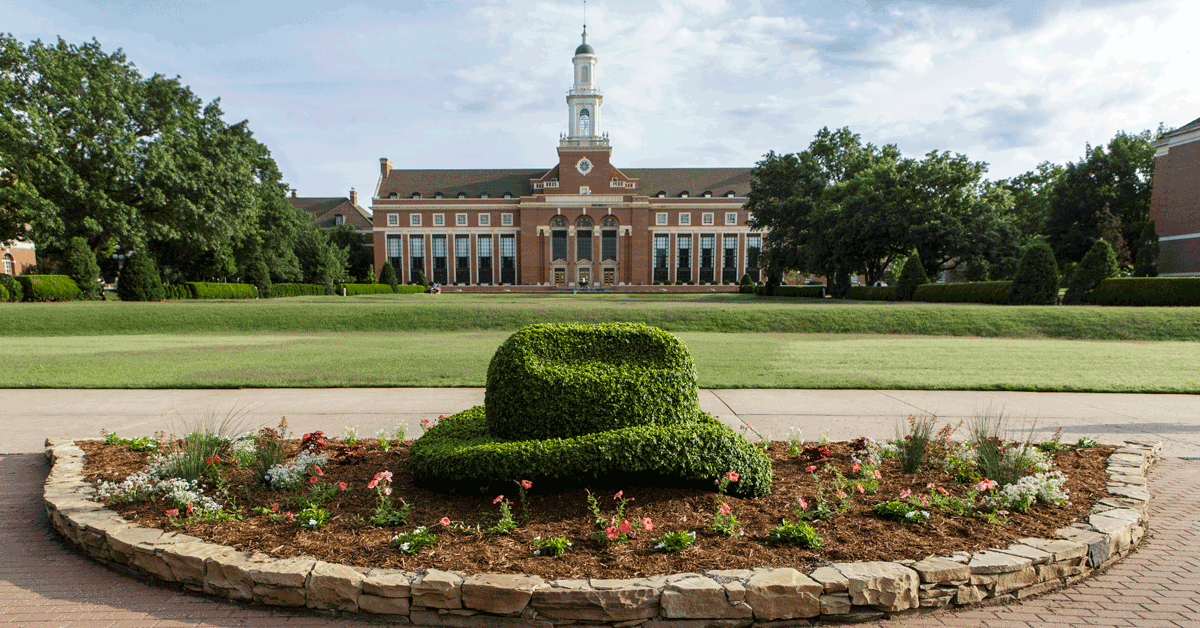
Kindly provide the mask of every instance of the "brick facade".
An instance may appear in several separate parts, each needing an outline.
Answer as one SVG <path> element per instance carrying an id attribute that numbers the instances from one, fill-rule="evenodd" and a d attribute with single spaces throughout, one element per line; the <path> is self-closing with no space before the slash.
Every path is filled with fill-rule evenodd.
<path id="1" fill-rule="evenodd" d="M 1161 276 L 1200 276 L 1200 118 L 1167 134 L 1157 144 L 1154 183 L 1149 217 L 1154 221 L 1160 240 L 1159 272 Z"/>

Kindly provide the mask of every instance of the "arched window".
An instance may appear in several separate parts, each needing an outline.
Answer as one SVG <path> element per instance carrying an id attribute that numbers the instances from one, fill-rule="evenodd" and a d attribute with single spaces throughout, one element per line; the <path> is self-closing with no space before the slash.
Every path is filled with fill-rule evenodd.
<path id="1" fill-rule="evenodd" d="M 436 192 L 434 198 L 437 199 L 442 199 L 443 197 L 443 193 L 439 192 Z"/>
<path id="2" fill-rule="evenodd" d="M 397 194 L 394 192 L 393 192 L 389 194 L 388 198 L 390 199 L 394 199 L 398 198 Z"/>
<path id="3" fill-rule="evenodd" d="M 601 223 L 602 227 L 607 228 L 615 228 L 619 225 L 616 219 L 610 216 L 603 219 Z"/>
<path id="4" fill-rule="evenodd" d="M 12 255 L 6 253 L 3 258 L 3 272 L 8 275 L 15 275 L 15 266 L 14 259 Z"/>
<path id="5" fill-rule="evenodd" d="M 584 136 L 591 135 L 591 127 L 590 114 L 587 109 L 580 110 L 579 119 L 579 135 Z"/>
<path id="6" fill-rule="evenodd" d="M 461 199 L 465 199 L 467 196 L 464 192 L 460 192 L 457 194 L 457 198 Z"/>
<path id="7" fill-rule="evenodd" d="M 560 228 L 564 228 L 567 226 L 567 222 L 564 217 L 559 216 L 552 220 L 550 224 L 551 227 Z"/>
<path id="8" fill-rule="evenodd" d="M 585 84 L 590 83 L 590 66 L 584 65 L 581 69 L 581 83 Z"/>
<path id="9" fill-rule="evenodd" d="M 415 199 L 419 199 L 421 198 L 421 194 L 415 191 L 411 194 L 411 198 Z M 393 195 L 393 199 L 395 197 L 394 193 Z"/>
<path id="10" fill-rule="evenodd" d="M 593 226 L 593 221 L 588 217 L 585 216 L 578 219 L 576 226 L 582 228 L 589 228 Z"/>
<path id="11" fill-rule="evenodd" d="M 507 191 L 503 193 L 503 198 L 512 198 L 512 196 L 511 192 L 507 192 Z"/>

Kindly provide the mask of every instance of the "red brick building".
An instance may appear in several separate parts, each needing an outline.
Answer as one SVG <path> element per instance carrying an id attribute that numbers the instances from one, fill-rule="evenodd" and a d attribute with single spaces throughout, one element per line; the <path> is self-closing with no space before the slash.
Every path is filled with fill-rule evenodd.
<path id="1" fill-rule="evenodd" d="M 396 170 L 387 158 L 381 159 L 380 178 L 372 202 L 375 269 L 390 261 L 402 282 L 412 282 L 419 270 L 431 281 L 445 284 L 574 287 L 582 285 L 608 287 L 683 282 L 737 282 L 745 272 L 757 279 L 762 234 L 749 232 L 747 212 L 743 209 L 750 186 L 750 168 L 619 168 L 611 162 L 612 148 L 600 125 L 603 96 L 594 83 L 596 56 L 585 34 L 573 57 L 574 81 L 568 96 L 568 132 L 559 138 L 557 164 L 549 168 L 480 170 Z"/>
<path id="2" fill-rule="evenodd" d="M 1150 214 L 1155 223 L 1160 243 L 1159 276 L 1200 276 L 1200 117 L 1187 124 L 1166 134 L 1155 144 L 1157 148 Z"/>
<path id="3" fill-rule="evenodd" d="M 23 274 L 26 268 L 36 266 L 36 251 L 33 243 L 25 240 L 16 240 L 8 242 L 0 242 L 0 272 L 11 275 Z"/>

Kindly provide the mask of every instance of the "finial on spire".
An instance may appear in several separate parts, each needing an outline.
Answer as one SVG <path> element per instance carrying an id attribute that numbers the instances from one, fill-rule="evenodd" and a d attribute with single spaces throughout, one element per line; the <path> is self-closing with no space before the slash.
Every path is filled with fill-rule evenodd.
<path id="1" fill-rule="evenodd" d="M 582 40 L 585 45 L 586 43 L 586 0 L 583 1 L 584 8 L 583 31 L 582 36 Z"/>

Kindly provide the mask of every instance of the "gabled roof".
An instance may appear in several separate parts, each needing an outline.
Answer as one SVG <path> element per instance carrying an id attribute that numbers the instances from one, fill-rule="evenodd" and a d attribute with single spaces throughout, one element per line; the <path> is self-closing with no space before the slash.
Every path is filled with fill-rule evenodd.
<path id="1" fill-rule="evenodd" d="M 733 191 L 738 198 L 748 196 L 750 189 L 750 168 L 622 168 L 621 171 L 629 177 L 639 180 L 640 193 L 651 197 L 662 191 L 669 197 L 679 196 L 682 192 L 688 192 L 690 197 L 699 197 L 706 191 L 712 192 L 713 196 L 722 196 L 729 191 Z"/>
<path id="2" fill-rule="evenodd" d="M 316 224 L 323 228 L 333 228 L 336 224 L 336 215 L 342 215 L 345 223 L 350 225 L 357 229 L 371 229 L 372 223 L 370 215 L 366 210 L 351 203 L 349 199 L 344 197 L 288 197 L 287 200 L 294 209 L 308 213 Z"/>
<path id="3" fill-rule="evenodd" d="M 1195 130 L 1200 129 L 1200 117 L 1191 122 L 1164 134 L 1163 139 Z"/>
<path id="4" fill-rule="evenodd" d="M 515 197 L 531 195 L 530 179 L 541 179 L 548 169 L 481 170 L 405 170 L 393 169 L 380 183 L 378 194 L 380 198 L 388 198 L 392 192 L 399 198 L 411 198 L 414 192 L 419 193 L 423 199 L 432 198 L 439 192 L 446 198 L 453 199 L 461 192 L 469 198 L 480 198 L 484 192 L 492 198 L 501 198 L 506 191 Z M 750 168 L 621 168 L 620 172 L 631 178 L 640 180 L 638 194 L 652 196 L 663 190 L 669 196 L 677 196 L 686 190 L 693 198 L 710 190 L 715 198 L 733 190 L 736 196 L 745 197 L 750 191 Z"/>

